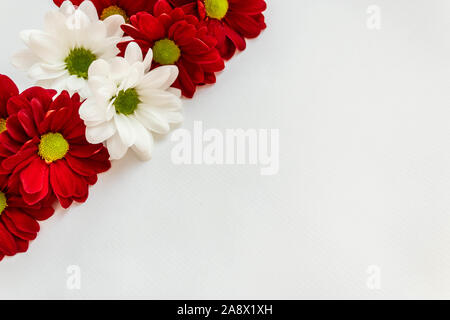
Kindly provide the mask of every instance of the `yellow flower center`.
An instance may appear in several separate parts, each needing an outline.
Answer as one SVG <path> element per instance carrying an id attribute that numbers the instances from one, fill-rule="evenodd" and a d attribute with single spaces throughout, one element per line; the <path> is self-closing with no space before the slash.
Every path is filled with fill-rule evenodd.
<path id="1" fill-rule="evenodd" d="M 109 17 L 113 15 L 121 15 L 124 19 L 126 23 L 129 23 L 129 18 L 126 13 L 123 9 L 115 5 L 113 5 L 108 7 L 103 10 L 100 18 L 102 19 L 100 20 L 104 20 Z"/>
<path id="2" fill-rule="evenodd" d="M 0 192 L 0 216 L 6 208 L 7 206 L 7 202 L 6 195 L 2 192 Z"/>
<path id="3" fill-rule="evenodd" d="M 5 130 L 6 132 L 6 124 L 7 120 L 3 118 L 0 118 L 0 133 L 4 132 Z"/>
<path id="4" fill-rule="evenodd" d="M 62 159 L 67 153 L 69 149 L 69 145 L 67 141 L 60 133 L 47 133 L 41 137 L 41 141 L 40 141 L 38 154 L 48 163 L 54 162 L 54 161 Z"/>
<path id="5" fill-rule="evenodd" d="M 181 55 L 180 49 L 175 42 L 169 39 L 161 39 L 163 40 L 156 41 L 152 49 L 153 51 L 153 59 L 158 63 L 162 65 L 171 65 L 178 61 Z"/>
<path id="6" fill-rule="evenodd" d="M 229 5 L 228 0 L 204 0 L 205 8 L 207 16 L 211 18 L 220 20 L 225 17 L 228 11 L 229 7 Z"/>

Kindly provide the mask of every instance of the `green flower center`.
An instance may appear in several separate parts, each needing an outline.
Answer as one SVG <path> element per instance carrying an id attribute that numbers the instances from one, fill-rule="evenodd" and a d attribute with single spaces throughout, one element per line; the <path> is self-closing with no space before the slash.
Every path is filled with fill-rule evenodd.
<path id="1" fill-rule="evenodd" d="M 3 118 L 0 118 L 0 133 L 4 132 L 5 130 L 6 132 L 7 127 L 6 129 L 6 124 L 7 120 Z"/>
<path id="2" fill-rule="evenodd" d="M 204 0 L 205 8 L 207 16 L 211 18 L 220 20 L 225 17 L 228 11 L 229 7 L 229 5 L 228 0 Z"/>
<path id="3" fill-rule="evenodd" d="M 181 55 L 180 49 L 175 42 L 169 39 L 163 39 L 156 42 L 155 43 L 152 49 L 153 51 L 153 59 L 158 63 L 162 65 L 171 65 L 178 61 Z"/>
<path id="4" fill-rule="evenodd" d="M 113 5 L 108 7 L 103 10 L 101 16 L 100 15 L 101 20 L 104 20 L 109 17 L 115 15 L 121 15 L 124 19 L 127 24 L 129 22 L 129 18 L 126 13 L 123 9 L 115 5 Z"/>
<path id="5" fill-rule="evenodd" d="M 89 50 L 81 47 L 72 49 L 69 54 L 65 60 L 66 68 L 71 75 L 74 75 L 80 78 L 88 79 L 88 71 L 91 64 L 97 59 L 96 55 Z"/>
<path id="6" fill-rule="evenodd" d="M 59 133 L 47 133 L 41 137 L 41 141 L 40 141 L 38 154 L 48 163 L 54 162 L 54 161 L 62 159 L 66 155 L 69 150 L 69 144 L 65 138 Z"/>
<path id="7" fill-rule="evenodd" d="M 139 96 L 135 88 L 131 88 L 126 90 L 121 90 L 115 98 L 115 100 L 113 104 L 115 108 L 117 113 L 127 115 L 132 115 L 138 107 L 138 106 L 141 102 L 139 98 Z"/>
<path id="8" fill-rule="evenodd" d="M 0 216 L 6 208 L 7 206 L 7 201 L 5 193 L 1 192 L 0 193 Z"/>

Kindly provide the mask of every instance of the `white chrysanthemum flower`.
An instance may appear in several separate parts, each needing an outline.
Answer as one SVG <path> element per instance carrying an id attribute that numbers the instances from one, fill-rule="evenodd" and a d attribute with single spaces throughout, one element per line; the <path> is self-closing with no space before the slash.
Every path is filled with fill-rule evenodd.
<path id="1" fill-rule="evenodd" d="M 171 124 L 182 122 L 182 106 L 180 90 L 170 87 L 178 76 L 178 69 L 175 65 L 161 66 L 150 71 L 153 55 L 151 49 L 144 59 L 141 49 L 135 42 L 128 44 L 124 58 L 117 57 L 108 61 L 98 60 L 93 63 L 89 70 L 89 84 L 92 94 L 80 107 L 80 115 L 87 127 L 86 132 L 86 137 L 89 142 L 95 144 L 105 142 L 112 159 L 119 159 L 123 157 L 129 148 L 133 149 L 142 160 L 150 160 L 154 141 L 152 133 L 165 134 L 169 132 Z"/>
<path id="2" fill-rule="evenodd" d="M 20 69 L 27 71 L 29 77 L 36 81 L 38 85 L 59 91 L 66 90 L 71 93 L 78 92 L 84 99 L 90 94 L 87 83 L 89 66 L 97 59 L 109 59 L 114 57 L 120 52 L 115 45 L 122 40 L 123 32 L 120 27 L 124 23 L 124 19 L 119 15 L 113 15 L 103 21 L 99 20 L 96 9 L 91 1 L 85 1 L 76 7 L 69 1 L 65 1 L 58 10 L 46 13 L 44 30 L 29 30 L 21 32 L 21 37 L 28 49 L 18 53 L 13 58 L 13 64 Z"/>

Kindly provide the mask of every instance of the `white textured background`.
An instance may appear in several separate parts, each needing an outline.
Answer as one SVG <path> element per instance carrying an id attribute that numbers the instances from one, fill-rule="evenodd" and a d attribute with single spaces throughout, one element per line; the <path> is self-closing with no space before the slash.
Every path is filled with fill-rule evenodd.
<path id="1" fill-rule="evenodd" d="M 270 0 L 267 15 L 268 29 L 256 40 L 248 41 L 248 50 L 232 59 L 214 87 L 202 89 L 194 99 L 185 103 L 185 128 L 191 129 L 195 120 L 202 120 L 207 128 L 279 128 L 281 136 L 280 173 L 271 177 L 260 176 L 258 168 L 251 166 L 174 166 L 170 160 L 171 143 L 169 137 L 158 143 L 153 161 L 141 164 L 132 156 L 114 164 L 111 171 L 101 176 L 88 201 L 65 212 L 59 210 L 52 219 L 42 224 L 42 231 L 27 253 L 0 262 L 0 298 L 237 298 L 450 298 L 450 2 L 445 0 Z M 23 47 L 17 35 L 21 29 L 41 27 L 45 11 L 52 7 L 50 0 L 1 0 L 0 5 L 2 48 L 0 55 L 0 72 L 10 75 L 23 88 L 31 84 L 22 72 L 14 70 L 9 61 L 10 54 Z M 366 27 L 367 7 L 373 3 L 382 9 L 382 30 L 373 32 Z M 71 265 L 81 266 L 82 290 L 68 291 L 66 268 Z M 370 264 L 381 267 L 381 290 L 369 290 L 366 284 Z"/>

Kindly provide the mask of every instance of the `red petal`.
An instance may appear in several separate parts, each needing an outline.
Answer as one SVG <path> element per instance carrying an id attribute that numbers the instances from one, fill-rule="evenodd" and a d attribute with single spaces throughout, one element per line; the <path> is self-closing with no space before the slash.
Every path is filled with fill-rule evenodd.
<path id="1" fill-rule="evenodd" d="M 68 128 L 70 127 L 65 128 L 62 130 L 63 136 L 67 139 L 65 140 L 70 140 L 75 139 L 81 137 L 85 138 L 85 134 L 86 128 L 84 124 L 80 122 L 77 122 L 77 125 L 74 127 Z"/>
<path id="2" fill-rule="evenodd" d="M 111 166 L 110 162 L 108 160 L 102 161 L 96 161 L 92 159 L 81 159 L 74 157 L 67 153 L 66 158 L 67 162 L 72 169 L 77 173 L 84 176 L 91 176 L 109 170 Z"/>
<path id="3" fill-rule="evenodd" d="M 92 175 L 94 176 L 86 177 L 87 184 L 88 183 L 90 185 L 95 185 L 97 183 L 98 179 L 97 175 Z"/>
<path id="4" fill-rule="evenodd" d="M 17 246 L 12 235 L 11 234 L 6 228 L 2 222 L 0 222 L 0 253 L 6 255 L 11 256 L 17 253 Z"/>
<path id="5" fill-rule="evenodd" d="M 46 110 L 44 110 L 44 107 L 38 99 L 32 99 L 31 101 L 31 105 L 34 121 L 35 123 L 39 125 L 40 128 L 39 129 L 41 134 L 45 132 L 47 130 L 41 130 L 42 124 L 43 121 L 45 116 Z"/>
<path id="6" fill-rule="evenodd" d="M 74 156 L 80 158 L 87 158 L 100 151 L 105 147 L 101 144 L 82 144 L 84 145 L 71 144 L 69 153 Z"/>
<path id="7" fill-rule="evenodd" d="M 228 60 L 232 58 L 236 51 L 236 47 L 234 43 L 228 38 L 224 38 L 226 39 L 221 43 L 218 43 L 217 48 L 219 52 L 223 59 Z"/>
<path id="8" fill-rule="evenodd" d="M 65 0 L 54 0 L 54 3 L 59 7 L 61 6 L 64 1 L 67 1 Z M 81 4 L 84 0 L 71 0 L 72 3 L 77 6 Z"/>
<path id="9" fill-rule="evenodd" d="M 234 30 L 227 25 L 225 24 L 224 26 L 224 30 L 226 35 L 233 43 L 236 47 L 238 49 L 241 51 L 245 50 L 246 46 L 246 43 L 244 38 Z"/>
<path id="10" fill-rule="evenodd" d="M 50 180 L 51 186 L 55 194 L 59 196 L 67 198 L 72 197 L 74 193 L 75 183 L 75 179 L 74 175 L 64 160 L 59 160 L 52 163 L 50 167 Z"/>
<path id="11" fill-rule="evenodd" d="M 14 237 L 16 239 L 18 238 L 26 240 L 34 240 L 37 236 L 37 232 L 33 233 L 29 233 L 18 229 L 12 219 L 5 215 L 2 218 L 5 225 L 8 230 Z"/>
<path id="12" fill-rule="evenodd" d="M 168 14 L 172 11 L 172 9 L 170 5 L 165 1 L 158 1 L 154 6 L 153 12 L 155 16 L 159 16 L 165 13 Z"/>
<path id="13" fill-rule="evenodd" d="M 29 194 L 34 194 L 39 192 L 43 190 L 45 185 L 48 183 L 49 171 L 48 166 L 42 158 L 37 158 L 31 162 L 30 165 L 21 172 L 20 177 L 24 191 Z"/>
<path id="14" fill-rule="evenodd" d="M 51 131 L 53 132 L 57 132 L 61 131 L 67 122 L 68 121 L 73 121 L 73 118 L 71 117 L 72 113 L 72 109 L 67 107 L 65 107 L 56 111 L 53 115 L 52 120 L 50 126 Z"/>
<path id="15" fill-rule="evenodd" d="M 36 222 L 37 221 L 26 214 L 16 209 L 12 208 L 10 209 L 5 210 L 4 214 L 11 219 L 17 229 L 23 232 L 30 233 L 30 234 L 37 233 L 40 229 L 39 224 Z"/>
<path id="16" fill-rule="evenodd" d="M 172 25 L 172 26 L 169 30 L 169 38 L 174 39 L 174 40 L 179 46 L 183 46 L 186 45 L 192 41 L 192 40 L 196 35 L 197 31 L 194 25 L 189 24 L 185 21 L 180 21 Z"/>
<path id="17" fill-rule="evenodd" d="M 16 237 L 15 239 L 17 247 L 17 249 L 18 253 L 22 253 L 27 251 L 29 247 L 29 242 L 28 240 L 24 240 Z"/>
<path id="18" fill-rule="evenodd" d="M 29 137 L 37 136 L 38 134 L 37 128 L 34 122 L 33 121 L 31 114 L 25 110 L 20 110 L 18 114 L 17 113 L 18 119 L 24 130 Z"/>
<path id="19" fill-rule="evenodd" d="M 54 209 L 50 207 L 43 207 L 45 208 L 37 209 L 24 209 L 28 215 L 39 221 L 43 221 L 46 220 L 51 217 L 54 213 Z"/>
<path id="20" fill-rule="evenodd" d="M 142 32 L 149 40 L 154 41 L 165 37 L 165 30 L 157 18 L 156 18 L 150 14 L 144 12 L 140 12 L 136 15 L 139 27 Z"/>
<path id="21" fill-rule="evenodd" d="M 72 204 L 73 203 L 73 199 L 71 198 L 65 198 L 59 195 L 57 195 L 58 200 L 63 208 L 65 209 L 69 208 Z"/>
<path id="22" fill-rule="evenodd" d="M 182 90 L 183 95 L 189 98 L 192 98 L 195 92 L 196 88 L 192 80 L 187 72 L 185 68 L 182 64 L 178 64 L 179 72 L 179 76 L 177 80 L 177 81 L 180 85 L 180 89 Z"/>
<path id="23" fill-rule="evenodd" d="M 19 92 L 17 87 L 12 80 L 8 77 L 4 75 L 0 75 L 0 117 L 5 118 L 7 118 L 8 115 L 6 106 L 9 99 L 14 96 L 17 96 Z"/>
<path id="24" fill-rule="evenodd" d="M 25 97 L 21 96 L 17 96 L 10 98 L 7 104 L 7 111 L 9 115 L 12 115 L 18 113 L 20 110 L 25 109 L 30 106 L 30 104 L 28 100 Z"/>
<path id="25" fill-rule="evenodd" d="M 226 26 L 228 25 L 238 34 L 244 37 L 249 38 L 253 38 L 257 37 L 265 26 L 251 16 L 243 14 L 235 13 L 229 13 L 224 20 L 225 20 L 225 27 L 227 35 L 236 45 L 241 51 L 240 44 L 236 42 L 234 38 L 230 34 L 229 36 L 229 31 Z"/>
<path id="26" fill-rule="evenodd" d="M 49 188 L 48 190 L 49 186 L 48 180 L 44 185 L 44 187 L 41 191 L 37 193 L 31 194 L 26 193 L 23 189 L 23 187 L 20 188 L 20 192 L 22 195 L 25 202 L 30 205 L 34 205 L 38 203 L 48 196 Z M 10 181 L 11 183 L 11 178 Z"/>
<path id="27" fill-rule="evenodd" d="M 264 0 L 244 0 L 246 1 L 238 0 L 228 0 L 230 5 L 229 6 L 229 11 L 232 12 L 244 13 L 249 15 L 253 15 L 258 14 L 266 10 L 267 6 Z"/>
<path id="28" fill-rule="evenodd" d="M 17 142 L 13 139 L 12 138 L 7 131 L 6 131 L 1 134 L 0 135 L 0 144 L 2 144 L 2 148 L 3 147 L 14 153 L 18 152 L 22 146 L 22 144 Z"/>
<path id="29" fill-rule="evenodd" d="M 42 105 L 45 109 L 45 111 L 47 111 L 53 100 L 53 98 L 56 94 L 58 92 L 52 89 L 45 89 L 41 87 L 37 87 L 32 87 L 24 91 L 20 96 L 22 96 L 26 98 L 26 99 L 31 102 L 34 98 L 35 99 L 39 100 Z"/>
<path id="30" fill-rule="evenodd" d="M 28 149 L 21 150 L 16 154 L 12 156 L 9 157 L 2 162 L 2 166 L 5 170 L 9 171 L 14 169 L 21 164 L 23 164 L 26 162 L 30 162 L 34 160 L 39 158 L 37 154 L 37 148 L 26 148 Z"/>
<path id="31" fill-rule="evenodd" d="M 17 115 L 13 115 L 8 118 L 8 119 L 6 123 L 7 130 L 9 135 L 15 140 L 22 143 L 26 142 L 29 138 L 29 137 L 24 130 L 21 123 L 20 122 Z"/>

